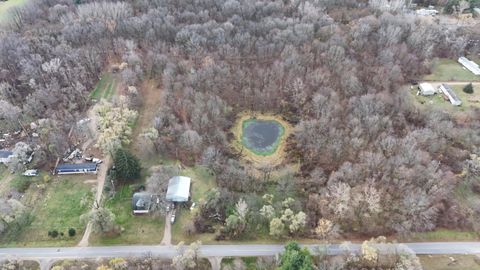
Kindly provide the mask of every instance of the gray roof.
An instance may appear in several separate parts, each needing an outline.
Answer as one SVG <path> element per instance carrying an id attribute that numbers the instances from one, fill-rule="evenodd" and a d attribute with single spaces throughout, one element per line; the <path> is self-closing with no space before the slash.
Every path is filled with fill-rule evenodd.
<path id="1" fill-rule="evenodd" d="M 445 93 L 451 102 L 452 104 L 457 106 L 461 104 L 461 100 L 458 97 L 454 91 L 450 86 L 446 84 L 442 84 L 443 89 L 448 93 Z"/>
<path id="2" fill-rule="evenodd" d="M 151 194 L 147 192 L 136 192 L 138 193 L 134 193 L 132 199 L 132 207 L 133 211 L 147 211 L 150 209 L 151 201 Z"/>
<path id="3" fill-rule="evenodd" d="M 7 158 L 13 154 L 13 152 L 5 150 L 0 150 L 0 158 Z"/>
<path id="4" fill-rule="evenodd" d="M 175 176 L 170 179 L 169 182 L 167 191 L 166 198 L 168 201 L 177 202 L 185 202 L 189 200 L 190 194 L 190 188 L 191 178 L 183 176 Z"/>
<path id="5" fill-rule="evenodd" d="M 58 165 L 56 169 L 57 171 L 68 170 L 94 170 L 97 168 L 97 164 L 95 163 L 85 163 L 73 164 L 69 164 L 65 163 L 67 164 L 62 164 Z"/>

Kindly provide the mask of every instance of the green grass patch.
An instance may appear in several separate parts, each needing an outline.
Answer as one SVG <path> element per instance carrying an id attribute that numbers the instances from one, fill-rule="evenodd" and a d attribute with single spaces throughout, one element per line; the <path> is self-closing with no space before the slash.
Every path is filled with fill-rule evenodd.
<path id="1" fill-rule="evenodd" d="M 435 59 L 433 63 L 432 74 L 427 75 L 422 79 L 429 81 L 464 81 L 468 82 L 473 81 L 480 81 L 480 76 L 473 75 L 473 73 L 466 69 L 459 63 L 455 60 L 442 58 L 443 59 Z"/>
<path id="2" fill-rule="evenodd" d="M 252 152 L 257 155 L 264 156 L 268 156 L 274 154 L 278 148 L 282 139 L 283 139 L 285 131 L 285 129 L 282 124 L 275 120 L 262 120 L 252 119 L 248 119 L 242 122 L 242 144 L 248 149 Z M 245 134 L 246 130 L 249 126 L 258 122 L 259 121 L 273 123 L 278 126 L 280 130 L 278 135 L 275 141 L 272 145 L 268 147 L 264 150 L 260 150 L 256 149 L 253 147 L 251 147 L 251 143 L 248 142 L 248 138 Z"/>
<path id="3" fill-rule="evenodd" d="M 465 269 L 472 270 L 480 270 L 480 266 L 475 260 L 475 255 L 460 255 L 455 254 L 451 255 L 424 255 L 418 256 L 420 260 L 422 266 L 424 270 L 467 270 Z M 456 262 L 454 262 L 449 258 L 454 258 Z"/>
<path id="4" fill-rule="evenodd" d="M 80 239 L 84 230 L 84 225 L 81 224 L 79 218 L 82 214 L 86 213 L 91 205 L 90 203 L 84 204 L 81 203 L 83 197 L 92 197 L 91 187 L 75 177 L 67 178 L 62 177 L 50 183 L 44 190 L 39 188 L 30 188 L 25 197 L 35 197 L 31 203 L 33 206 L 32 214 L 34 219 L 32 223 L 26 227 L 24 232 L 15 242 L 9 244 L 32 246 L 68 246 L 75 245 Z M 64 233 L 64 236 L 59 236 L 55 238 L 48 237 L 48 231 L 55 230 Z M 76 236 L 72 237 L 68 237 L 68 229 L 73 227 L 76 231 Z"/>
<path id="5" fill-rule="evenodd" d="M 10 0 L 6 1 L 0 2 L 0 24 L 4 23 L 8 21 L 11 15 L 10 13 L 12 8 L 19 7 L 23 6 L 24 5 L 29 1 L 27 0 Z"/>
<path id="6" fill-rule="evenodd" d="M 12 180 L 10 183 L 10 186 L 20 192 L 23 193 L 28 189 L 31 184 L 41 178 L 39 177 L 29 177 L 17 174 Z"/>
<path id="7" fill-rule="evenodd" d="M 105 73 L 97 84 L 94 89 L 90 94 L 90 99 L 98 101 L 101 99 L 111 100 L 111 99 L 115 93 L 115 88 L 116 90 L 117 83 L 115 79 L 110 73 Z"/>
<path id="8" fill-rule="evenodd" d="M 132 244 L 160 244 L 164 231 L 164 216 L 142 215 L 133 215 L 131 201 L 133 193 L 132 187 L 128 186 L 124 186 L 119 189 L 114 196 L 114 197 L 106 201 L 105 206 L 111 210 L 114 213 L 116 222 L 122 229 L 122 231 L 119 235 L 111 237 L 93 235 L 90 238 L 90 243 L 97 245 L 118 245 L 123 244 L 127 245 Z"/>
<path id="9" fill-rule="evenodd" d="M 440 241 L 476 241 L 480 238 L 477 233 L 470 231 L 461 231 L 445 229 L 436 229 L 438 230 L 427 232 L 415 233 L 411 236 L 410 240 L 415 241 L 433 241 L 431 242 Z"/>

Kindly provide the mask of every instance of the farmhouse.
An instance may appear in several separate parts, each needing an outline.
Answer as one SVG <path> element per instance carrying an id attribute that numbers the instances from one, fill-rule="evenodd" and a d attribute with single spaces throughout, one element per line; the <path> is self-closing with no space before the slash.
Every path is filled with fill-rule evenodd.
<path id="1" fill-rule="evenodd" d="M 80 163 L 78 164 L 61 164 L 57 166 L 55 170 L 56 174 L 62 175 L 65 174 L 84 174 L 88 173 L 95 174 L 97 173 L 97 164 L 95 163 Z"/>
<path id="2" fill-rule="evenodd" d="M 480 75 L 480 69 L 479 65 L 465 57 L 460 57 L 458 60 L 458 62 L 464 66 L 465 68 L 469 70 L 476 75 Z"/>
<path id="3" fill-rule="evenodd" d="M 188 201 L 190 196 L 190 192 L 191 178 L 183 176 L 175 176 L 170 179 L 169 182 L 166 196 L 166 200 L 172 202 L 186 202 Z"/>
<path id="4" fill-rule="evenodd" d="M 424 96 L 433 95 L 436 93 L 436 92 L 433 86 L 429 83 L 420 83 L 419 86 L 419 94 Z"/>
<path id="5" fill-rule="evenodd" d="M 6 164 L 6 163 L 10 162 L 11 157 L 12 159 L 13 153 L 13 152 L 5 150 L 0 150 L 0 163 Z"/>
<path id="6" fill-rule="evenodd" d="M 442 93 L 448 98 L 452 105 L 457 106 L 461 105 L 462 103 L 452 88 L 446 84 L 442 84 L 441 86 L 440 84 L 439 91 Z"/>
<path id="7" fill-rule="evenodd" d="M 132 206 L 133 214 L 145 214 L 149 213 L 151 204 L 152 202 L 152 196 L 150 193 L 146 192 L 137 192 L 133 194 L 132 201 Z"/>

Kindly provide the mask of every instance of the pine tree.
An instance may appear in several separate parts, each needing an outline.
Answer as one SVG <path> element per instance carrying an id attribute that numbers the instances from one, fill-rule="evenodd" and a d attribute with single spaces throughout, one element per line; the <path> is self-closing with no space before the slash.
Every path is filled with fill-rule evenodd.
<path id="1" fill-rule="evenodd" d="M 122 148 L 120 148 L 115 151 L 114 158 L 115 172 L 114 177 L 118 180 L 128 181 L 136 179 L 140 177 L 141 166 L 138 158 L 128 151 Z"/>

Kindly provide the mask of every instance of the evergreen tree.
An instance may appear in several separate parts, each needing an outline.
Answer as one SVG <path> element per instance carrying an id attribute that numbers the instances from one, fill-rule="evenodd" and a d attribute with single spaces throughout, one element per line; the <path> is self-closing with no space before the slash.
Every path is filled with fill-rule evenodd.
<path id="1" fill-rule="evenodd" d="M 128 151 L 122 148 L 120 148 L 115 151 L 114 158 L 115 171 L 114 175 L 114 179 L 126 181 L 137 179 L 140 177 L 141 166 L 138 158 Z"/>
<path id="2" fill-rule="evenodd" d="M 472 83 L 470 83 L 464 87 L 463 90 L 465 93 L 472 94 L 474 91 Z"/>

